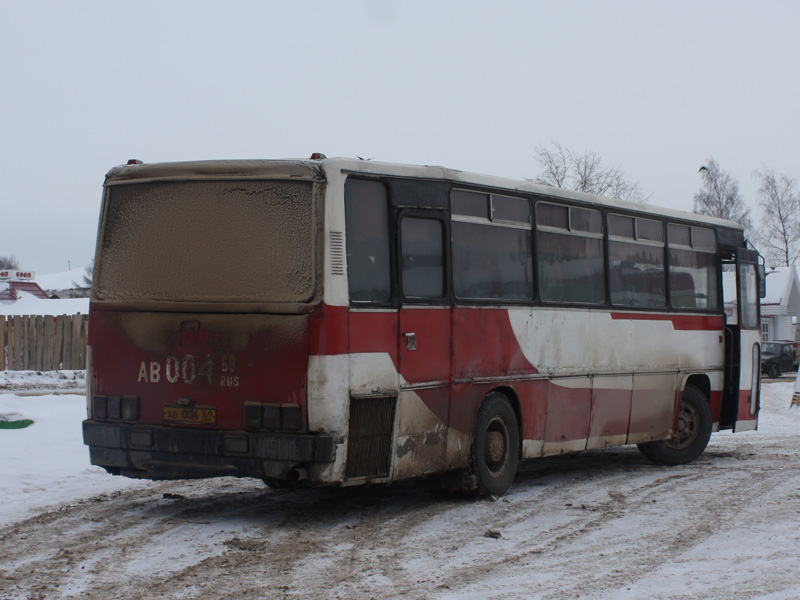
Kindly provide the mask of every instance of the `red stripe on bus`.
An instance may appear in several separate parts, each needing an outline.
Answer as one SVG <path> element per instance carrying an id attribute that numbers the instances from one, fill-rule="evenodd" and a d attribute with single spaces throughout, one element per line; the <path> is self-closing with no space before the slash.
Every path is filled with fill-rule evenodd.
<path id="1" fill-rule="evenodd" d="M 611 318 L 617 320 L 671 321 L 674 330 L 713 331 L 722 331 L 724 324 L 724 317 L 716 316 L 676 315 L 650 314 L 644 313 L 617 313 L 611 312 Z"/>

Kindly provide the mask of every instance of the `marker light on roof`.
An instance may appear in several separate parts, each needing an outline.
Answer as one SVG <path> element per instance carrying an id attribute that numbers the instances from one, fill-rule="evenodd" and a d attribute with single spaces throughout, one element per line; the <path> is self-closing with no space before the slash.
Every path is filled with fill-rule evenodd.
<path id="1" fill-rule="evenodd" d="M 325 154 L 317 152 L 315 152 L 311 154 L 310 160 L 322 160 L 327 158 Z"/>
<path id="2" fill-rule="evenodd" d="M 136 159 L 129 159 L 126 164 L 129 165 L 140 165 L 144 163 L 140 160 Z"/>

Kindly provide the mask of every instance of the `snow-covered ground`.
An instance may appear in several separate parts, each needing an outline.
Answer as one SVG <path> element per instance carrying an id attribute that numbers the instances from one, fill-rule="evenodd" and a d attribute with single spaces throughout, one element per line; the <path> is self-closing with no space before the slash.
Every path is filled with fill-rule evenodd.
<path id="1" fill-rule="evenodd" d="M 73 500 L 126 487 L 131 481 L 108 476 L 104 470 L 89 464 L 88 449 L 82 444 L 81 423 L 86 414 L 85 396 L 75 393 L 75 386 L 85 387 L 83 371 L 69 371 L 38 374 L 29 371 L 13 372 L 0 372 L 0 391 L 4 385 L 24 388 L 18 394 L 0 394 L 0 421 L 33 420 L 34 424 L 22 429 L 0 429 L 0 462 L 2 469 L 0 480 L 0 522 L 4 523 L 29 516 L 44 506 Z M 58 389 L 58 393 L 43 395 L 27 395 L 31 390 Z"/>
<path id="2" fill-rule="evenodd" d="M 21 395 L 39 394 L 49 392 L 63 394 L 80 394 L 85 392 L 85 370 L 63 370 L 61 371 L 47 371 L 43 372 L 31 371 L 0 371 L 0 393 L 6 393 L 15 392 Z M 3 406 L 0 402 L 0 412 Z"/>
<path id="3" fill-rule="evenodd" d="M 62 299 L 40 299 L 26 293 L 22 293 L 19 299 L 11 303 L 0 302 L 0 315 L 50 315 L 54 316 L 63 315 L 88 314 L 89 310 L 89 298 Z"/>
<path id="4" fill-rule="evenodd" d="M 89 314 L 89 298 L 61 299 L 41 299 L 22 291 L 18 300 L 12 302 L 0 301 L 0 315 L 52 315 Z M 85 267 L 80 267 L 63 272 L 35 276 L 35 281 L 43 290 L 48 291 L 69 289 L 83 285 L 83 278 L 85 274 Z"/>
<path id="5" fill-rule="evenodd" d="M 86 403 L 81 395 L 0 396 L 0 414 L 9 419 L 31 418 L 35 423 L 24 429 L 0 429 L 0 599 L 121 598 L 303 598 L 560 599 L 620 600 L 725 599 L 795 600 L 800 597 L 800 410 L 789 408 L 793 382 L 789 378 L 765 384 L 758 432 L 714 434 L 705 454 L 692 464 L 673 468 L 649 464 L 633 447 L 617 448 L 526 462 L 507 496 L 496 502 L 456 499 L 414 484 L 371 488 L 274 491 L 256 481 L 225 478 L 207 481 L 147 482 L 113 477 L 90 465 L 80 434 Z"/>

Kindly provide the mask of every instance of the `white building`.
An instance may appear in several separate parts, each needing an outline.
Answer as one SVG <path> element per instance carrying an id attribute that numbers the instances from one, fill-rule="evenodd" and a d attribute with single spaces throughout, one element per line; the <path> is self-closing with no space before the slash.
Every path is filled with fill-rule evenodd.
<path id="1" fill-rule="evenodd" d="M 766 272 L 766 295 L 761 301 L 761 321 L 762 341 L 783 340 L 795 340 L 795 329 L 800 321 L 800 277 L 795 267 L 778 267 Z M 723 288 L 725 309 L 729 319 L 735 318 L 736 310 L 735 272 L 723 272 Z"/>
<path id="2" fill-rule="evenodd" d="M 800 280 L 796 267 L 779 267 L 766 273 L 766 297 L 761 300 L 761 325 L 763 341 L 778 340 L 795 340 L 793 323 L 799 320 L 800 314 Z"/>

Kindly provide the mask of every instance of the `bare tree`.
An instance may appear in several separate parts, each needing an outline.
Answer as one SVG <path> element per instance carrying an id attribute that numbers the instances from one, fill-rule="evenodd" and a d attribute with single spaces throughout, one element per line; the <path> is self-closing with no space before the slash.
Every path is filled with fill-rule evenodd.
<path id="1" fill-rule="evenodd" d="M 737 181 L 728 173 L 722 170 L 719 165 L 713 158 L 709 158 L 699 171 L 702 175 L 703 183 L 702 189 L 694 195 L 694 213 L 717 217 L 738 222 L 742 225 L 748 238 L 752 228 L 752 223 L 750 217 L 750 210 L 746 205 L 740 194 Z"/>
<path id="2" fill-rule="evenodd" d="M 6 256 L 0 256 L 0 269 L 19 269 L 20 267 L 18 259 L 12 255 Z"/>
<path id="3" fill-rule="evenodd" d="M 569 189 L 641 203 L 646 203 L 649 198 L 642 190 L 638 182 L 631 182 L 626 179 L 623 171 L 618 167 L 604 165 L 600 156 L 594 152 L 586 151 L 581 155 L 567 149 L 557 142 L 552 142 L 550 147 L 540 145 L 535 148 L 534 157 L 543 169 L 538 176 L 528 181 L 553 187 Z"/>
<path id="4" fill-rule="evenodd" d="M 94 259 L 85 267 L 85 272 L 83 278 L 83 287 L 88 288 L 92 287 L 93 276 L 94 264 Z"/>
<path id="5" fill-rule="evenodd" d="M 800 255 L 800 201 L 796 189 L 796 181 L 784 175 L 778 177 L 772 169 L 765 168 L 753 172 L 754 177 L 760 184 L 758 192 L 758 201 L 761 212 L 761 228 L 759 234 L 759 245 L 771 265 L 793 266 Z"/>

